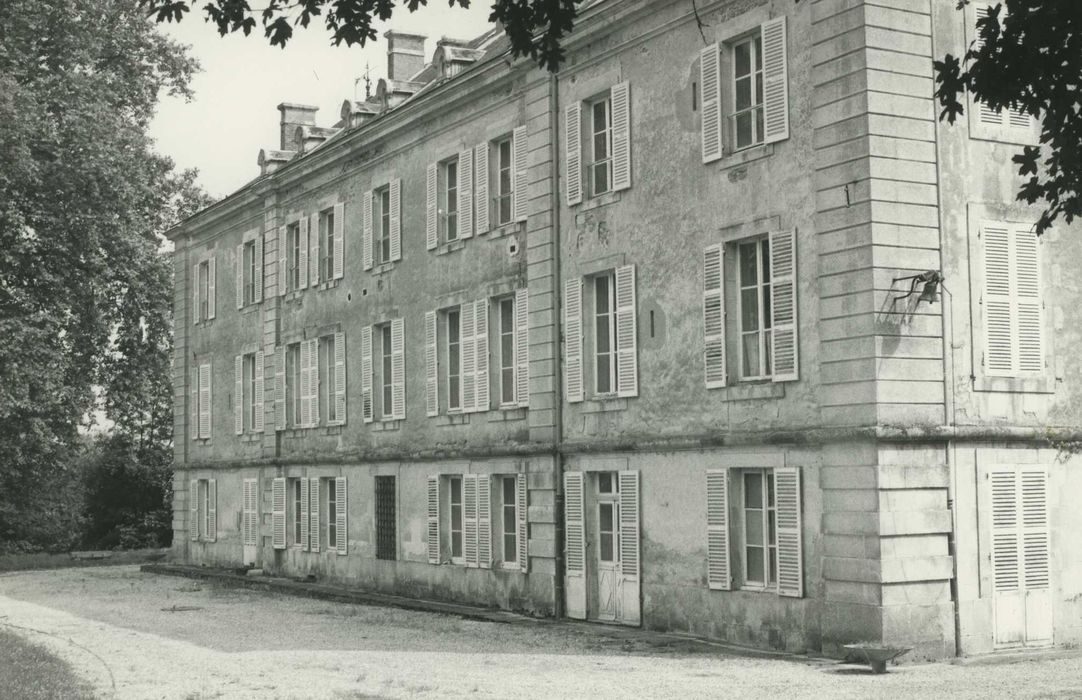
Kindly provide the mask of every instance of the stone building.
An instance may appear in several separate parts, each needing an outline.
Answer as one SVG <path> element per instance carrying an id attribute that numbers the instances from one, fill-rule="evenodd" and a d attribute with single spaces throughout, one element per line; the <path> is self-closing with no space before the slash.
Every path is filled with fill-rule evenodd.
<path id="1" fill-rule="evenodd" d="M 971 42 L 979 5 L 958 13 L 952 0 L 718 0 L 598 0 L 581 10 L 563 68 L 552 76 L 512 57 L 496 30 L 472 41 L 440 40 L 428 61 L 424 37 L 388 32 L 389 75 L 366 102 L 345 101 L 335 128 L 317 127 L 315 107 L 282 103 L 280 148 L 259 153 L 260 177 L 176 227 L 175 556 L 191 564 L 241 566 L 376 590 L 695 634 L 755 646 L 831 653 L 857 639 L 904 644 L 925 658 L 1082 641 L 1082 514 L 1069 505 L 1082 491 L 1082 470 L 1067 441 L 1078 435 L 1080 360 L 1068 354 L 1082 311 L 1065 266 L 1082 259 L 1077 225 L 1034 236 L 1035 210 L 1017 204 L 1012 153 L 1038 133 L 1030 117 L 973 106 L 957 126 L 937 122 L 931 60 Z"/>

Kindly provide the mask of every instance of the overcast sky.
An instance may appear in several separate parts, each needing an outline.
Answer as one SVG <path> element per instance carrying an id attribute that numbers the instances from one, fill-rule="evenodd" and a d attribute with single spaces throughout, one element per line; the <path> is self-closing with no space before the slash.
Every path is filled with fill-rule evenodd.
<path id="1" fill-rule="evenodd" d="M 193 79 L 194 99 L 190 102 L 168 97 L 163 100 L 150 130 L 162 153 L 173 158 L 179 168 L 199 168 L 201 185 L 217 199 L 233 192 L 258 174 L 257 157 L 260 148 L 279 148 L 279 102 L 295 102 L 318 106 L 317 125 L 330 126 L 337 122 L 342 101 L 354 95 L 354 83 L 369 65 L 373 92 L 378 78 L 386 76 L 386 43 L 381 34 L 389 28 L 427 35 L 426 60 L 430 60 L 438 37 L 470 39 L 488 30 L 489 3 L 476 1 L 468 11 L 436 0 L 412 14 L 399 5 L 390 24 L 379 28 L 380 39 L 364 48 L 331 47 L 329 32 L 316 22 L 306 30 L 297 28 L 286 48 L 271 47 L 258 28 L 249 36 L 238 35 L 218 36 L 215 26 L 204 22 L 199 10 L 191 11 L 180 24 L 159 25 L 178 42 L 189 46 L 204 70 Z M 356 96 L 364 98 L 364 80 L 356 84 Z"/>

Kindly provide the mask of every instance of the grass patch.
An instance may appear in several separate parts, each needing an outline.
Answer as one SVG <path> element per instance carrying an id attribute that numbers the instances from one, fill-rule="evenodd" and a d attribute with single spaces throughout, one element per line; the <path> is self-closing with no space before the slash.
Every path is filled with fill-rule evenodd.
<path id="1" fill-rule="evenodd" d="M 90 687 L 75 674 L 69 664 L 58 657 L 41 645 L 30 642 L 7 630 L 0 629 L 0 696 L 25 700 L 81 699 L 94 697 Z"/>
<path id="2" fill-rule="evenodd" d="M 76 559 L 69 553 L 49 554 L 45 553 L 0 555 L 0 573 L 17 571 L 80 567 L 108 566 L 144 563 L 162 560 L 169 550 L 163 549 L 142 549 L 140 550 L 112 551 L 107 558 L 89 559 Z"/>

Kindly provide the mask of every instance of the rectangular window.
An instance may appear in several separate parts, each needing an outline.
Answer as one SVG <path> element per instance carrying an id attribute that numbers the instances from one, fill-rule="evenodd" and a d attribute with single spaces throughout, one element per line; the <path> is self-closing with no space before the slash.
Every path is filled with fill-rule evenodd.
<path id="1" fill-rule="evenodd" d="M 594 277 L 594 332 L 595 387 L 597 395 L 615 392 L 617 371 L 615 308 L 615 282 L 613 273 L 609 273 Z"/>
<path id="2" fill-rule="evenodd" d="M 287 257 L 287 291 L 292 291 L 300 289 L 300 283 L 301 269 L 300 265 L 301 257 L 301 247 L 300 224 L 296 223 L 287 226 L 286 235 Z"/>
<path id="3" fill-rule="evenodd" d="M 199 536 L 202 538 L 207 538 L 210 531 L 210 496 L 209 481 L 200 479 L 198 483 L 199 511 Z"/>
<path id="4" fill-rule="evenodd" d="M 502 503 L 501 507 L 502 525 L 502 558 L 505 563 L 517 563 L 517 508 L 516 504 L 517 486 L 517 477 L 512 475 L 500 478 L 501 484 Z"/>
<path id="5" fill-rule="evenodd" d="M 391 258 L 391 202 L 390 185 L 375 190 L 373 194 L 373 221 L 374 251 L 375 265 L 390 262 Z"/>
<path id="6" fill-rule="evenodd" d="M 390 323 L 379 327 L 380 347 L 380 356 L 381 416 L 385 419 L 390 419 L 393 415 L 393 377 L 392 332 Z"/>
<path id="7" fill-rule="evenodd" d="M 771 336 L 771 271 L 769 239 L 764 238 L 738 244 L 739 287 L 738 304 L 738 314 L 740 329 L 740 340 L 739 347 L 741 374 L 742 379 L 766 379 L 772 377 Z"/>
<path id="8" fill-rule="evenodd" d="M 336 483 L 334 478 L 319 480 L 320 487 L 324 489 L 326 493 L 326 505 L 324 517 L 325 530 L 326 534 L 326 546 L 329 548 L 335 548 L 337 541 L 337 521 L 338 509 Z"/>
<path id="9" fill-rule="evenodd" d="M 617 547 L 617 480 L 613 472 L 600 472 L 597 474 L 598 532 L 599 559 L 603 562 L 615 562 Z"/>
<path id="10" fill-rule="evenodd" d="M 242 275 L 243 273 L 243 304 L 248 305 L 254 303 L 256 299 L 256 292 L 255 285 L 258 278 L 258 271 L 257 266 L 259 263 L 256 256 L 256 243 L 254 239 L 243 243 Z"/>
<path id="11" fill-rule="evenodd" d="M 290 506 L 292 510 L 290 521 L 291 523 L 292 544 L 298 546 L 302 545 L 302 500 L 301 479 L 289 479 Z"/>
<path id="12" fill-rule="evenodd" d="M 512 138 L 507 138 L 497 142 L 495 146 L 497 155 L 496 184 L 496 192 L 495 199 L 497 224 L 502 225 L 512 222 L 513 213 L 513 189 L 514 177 L 512 153 Z"/>
<path id="13" fill-rule="evenodd" d="M 334 385 L 335 357 L 335 334 L 320 336 L 318 344 L 318 398 L 321 409 L 321 416 L 329 423 L 334 423 L 337 419 Z"/>
<path id="14" fill-rule="evenodd" d="M 463 553 L 463 492 L 461 475 L 449 478 L 450 484 L 450 535 L 452 562 L 457 563 L 462 563 Z"/>
<path id="15" fill-rule="evenodd" d="M 204 321 L 209 319 L 209 279 L 210 281 L 209 261 L 205 260 L 198 264 L 198 295 L 199 301 L 197 315 L 197 321 Z"/>
<path id="16" fill-rule="evenodd" d="M 741 470 L 742 495 L 740 521 L 743 528 L 744 580 L 746 585 L 766 587 L 777 584 L 776 529 L 776 516 L 773 471 L 768 469 Z"/>
<path id="17" fill-rule="evenodd" d="M 440 206 L 441 214 L 440 218 L 445 241 L 453 241 L 458 239 L 458 192 L 459 188 L 458 177 L 458 161 L 456 157 L 440 164 L 441 185 L 440 190 Z"/>
<path id="18" fill-rule="evenodd" d="M 515 297 L 508 297 L 498 301 L 499 317 L 499 365 L 500 399 L 501 405 L 510 405 L 516 403 L 515 370 Z"/>
<path id="19" fill-rule="evenodd" d="M 256 393 L 256 353 L 243 355 L 242 396 L 237 398 L 242 402 L 243 410 L 248 430 L 253 430 L 256 422 L 256 404 L 254 400 Z"/>
<path id="20" fill-rule="evenodd" d="M 764 137 L 763 86 L 762 33 L 757 31 L 754 36 L 733 45 L 731 54 L 733 70 L 732 78 L 733 102 L 734 111 L 730 117 L 733 143 L 736 151 L 763 143 Z"/>
<path id="21" fill-rule="evenodd" d="M 318 263 L 319 273 L 319 279 L 325 282 L 333 279 L 333 262 L 335 253 L 334 244 L 335 212 L 333 207 L 320 211 L 319 218 L 318 241 L 320 258 Z"/>
<path id="22" fill-rule="evenodd" d="M 376 524 L 377 558 L 383 560 L 396 560 L 396 487 L 395 476 L 377 476 L 375 492 L 376 506 Z"/>
<path id="23" fill-rule="evenodd" d="M 461 397 L 461 308 L 449 309 L 445 314 L 446 321 L 448 410 L 461 410 L 462 406 Z"/>
<path id="24" fill-rule="evenodd" d="M 590 104 L 587 109 L 588 121 L 589 149 L 587 170 L 591 197 L 609 192 L 612 187 L 612 120 L 611 97 L 607 96 Z"/>
<path id="25" fill-rule="evenodd" d="M 288 426 L 300 426 L 301 410 L 301 376 L 300 343 L 293 343 L 286 346 L 286 407 L 287 413 L 286 420 Z"/>

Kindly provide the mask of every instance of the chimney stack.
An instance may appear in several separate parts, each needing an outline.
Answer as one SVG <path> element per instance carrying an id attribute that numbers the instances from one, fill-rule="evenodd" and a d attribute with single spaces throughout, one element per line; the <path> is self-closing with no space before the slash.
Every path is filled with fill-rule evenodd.
<path id="1" fill-rule="evenodd" d="M 280 151 L 299 151 L 301 146 L 296 140 L 297 126 L 315 126 L 315 117 L 318 107 L 292 103 L 282 103 L 277 106 L 280 113 Z"/>
<path id="2" fill-rule="evenodd" d="M 423 69 L 425 65 L 424 43 L 427 38 L 423 35 L 403 33 L 393 30 L 389 30 L 383 34 L 387 41 L 388 61 L 388 78 L 392 81 L 407 81 Z"/>

